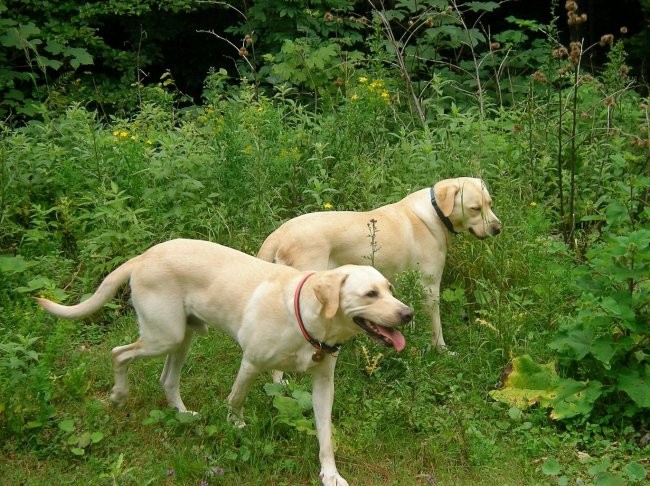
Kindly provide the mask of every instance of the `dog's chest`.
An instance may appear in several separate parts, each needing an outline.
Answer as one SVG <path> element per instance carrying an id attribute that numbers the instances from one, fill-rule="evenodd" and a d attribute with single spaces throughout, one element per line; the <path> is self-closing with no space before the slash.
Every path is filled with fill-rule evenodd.
<path id="1" fill-rule="evenodd" d="M 287 371 L 308 372 L 313 367 L 318 365 L 323 359 L 313 359 L 316 351 L 312 346 L 301 346 L 300 349 L 290 352 L 282 353 L 276 357 L 277 361 L 273 368 Z M 320 356 L 324 359 L 326 355 Z"/>

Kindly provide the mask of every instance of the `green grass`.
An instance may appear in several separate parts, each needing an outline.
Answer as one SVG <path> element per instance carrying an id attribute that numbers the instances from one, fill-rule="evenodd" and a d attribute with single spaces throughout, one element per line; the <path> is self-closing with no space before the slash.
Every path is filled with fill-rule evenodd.
<path id="1" fill-rule="evenodd" d="M 142 361 L 132 364 L 130 397 L 124 409 L 114 409 L 106 402 L 113 382 L 109 350 L 136 339 L 137 331 L 126 291 L 99 315 L 80 323 L 63 322 L 39 311 L 30 296 L 40 294 L 71 303 L 95 289 L 101 278 L 121 262 L 160 241 L 179 236 L 208 239 L 254 254 L 263 240 L 284 219 L 331 205 L 337 209 L 367 209 L 395 201 L 446 176 L 475 175 L 487 179 L 504 232 L 496 238 L 479 241 L 466 233 L 452 238 L 444 276 L 441 312 L 446 341 L 455 355 L 431 352 L 429 320 L 415 276 L 407 271 L 396 283 L 400 297 L 416 309 L 415 323 L 406 328 L 407 349 L 399 355 L 358 336 L 341 351 L 335 381 L 334 426 L 339 472 L 353 484 L 525 485 L 534 484 L 601 484 L 613 475 L 640 483 L 647 460 L 647 419 L 631 405 L 621 413 L 614 398 L 595 410 L 594 416 L 553 423 L 545 409 L 507 406 L 489 398 L 510 358 L 529 353 L 543 363 L 557 358 L 548 346 L 561 322 L 570 322 L 575 310 L 574 268 L 601 239 L 599 221 L 606 201 L 621 197 L 627 187 L 603 184 L 587 167 L 579 179 L 578 215 L 596 217 L 582 221 L 574 249 L 562 241 L 553 164 L 557 148 L 548 119 L 528 127 L 534 137 L 517 136 L 511 125 L 528 114 L 521 107 L 480 120 L 474 109 L 441 113 L 430 129 L 416 130 L 399 123 L 396 105 L 343 100 L 337 110 L 315 114 L 293 102 L 254 97 L 245 85 L 208 105 L 181 113 L 152 103 L 130 118 L 105 121 L 78 107 L 21 128 L 6 129 L 0 142 L 0 174 L 12 174 L 0 180 L 0 425 L 0 478 L 8 484 L 105 484 L 316 484 L 319 470 L 317 440 L 284 421 L 264 388 L 271 374 L 260 377 L 246 404 L 247 428 L 237 431 L 226 422 L 226 399 L 239 366 L 237 346 L 216 332 L 196 340 L 182 376 L 182 392 L 188 407 L 201 413 L 194 421 L 167 409 L 158 379 L 163 360 Z M 624 149 L 625 137 L 598 138 L 603 132 L 596 130 L 581 148 L 583 159 L 601 161 L 606 172 L 626 175 L 643 156 Z M 290 375 L 289 390 L 310 391 L 309 377 Z"/>
<path id="2" fill-rule="evenodd" d="M 7 442 L 1 473 L 8 483 L 44 484 L 54 476 L 62 485 L 82 481 L 98 485 L 109 481 L 98 477 L 108 472 L 121 453 L 124 457 L 119 484 L 144 484 L 151 480 L 157 484 L 199 484 L 204 478 L 211 484 L 310 484 L 319 472 L 317 439 L 274 421 L 275 412 L 261 386 L 271 378 L 263 375 L 250 395 L 246 410 L 248 426 L 240 432 L 227 423 L 225 401 L 238 367 L 238 347 L 216 331 L 196 341 L 183 375 L 182 388 L 188 408 L 200 411 L 200 418 L 186 425 L 174 421 L 174 411 L 165 412 L 170 424 L 141 425 L 152 410 L 165 410 L 164 395 L 157 381 L 163 360 L 150 360 L 133 363 L 130 371 L 131 393 L 126 407 L 118 410 L 107 404 L 111 380 L 110 347 L 132 340 L 136 327 L 128 316 L 113 325 L 100 345 L 80 347 L 80 343 L 69 343 L 58 351 L 59 366 L 85 366 L 82 397 L 72 398 L 78 390 L 64 390 L 48 434 L 52 437 L 38 445 Z M 477 366 L 475 353 L 459 345 L 456 357 L 424 353 L 412 346 L 401 356 L 386 352 L 362 337 L 346 346 L 339 357 L 334 418 L 339 469 L 353 484 L 427 484 L 427 477 L 435 478 L 438 484 L 470 484 L 490 478 L 485 484 L 529 484 L 538 474 L 528 460 L 510 454 L 507 436 L 497 432 L 491 423 L 504 414 L 487 401 L 486 393 L 492 383 L 477 383 L 470 369 Z M 105 438 L 80 459 L 67 450 L 66 437 L 54 424 L 71 417 L 79 430 L 103 431 Z M 361 345 L 369 349 L 369 354 L 384 353 L 376 373 L 367 375 Z M 419 325 L 407 331 L 407 339 L 424 342 L 429 338 L 426 326 Z M 310 390 L 309 377 L 289 375 L 292 385 Z M 484 370 L 481 380 L 498 379 L 498 370 Z M 211 468 L 224 468 L 223 476 L 210 475 Z"/>

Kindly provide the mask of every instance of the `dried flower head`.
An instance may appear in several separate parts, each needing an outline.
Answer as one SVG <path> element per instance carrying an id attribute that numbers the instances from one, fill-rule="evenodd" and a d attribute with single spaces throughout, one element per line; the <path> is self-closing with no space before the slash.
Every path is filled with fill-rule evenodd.
<path id="1" fill-rule="evenodd" d="M 247 49 L 245 47 L 241 47 L 239 50 L 239 52 L 240 56 L 244 57 L 248 57 L 249 53 Z"/>
<path id="2" fill-rule="evenodd" d="M 501 48 L 501 44 L 498 42 L 492 42 L 490 45 L 490 49 L 493 50 L 497 50 Z"/>
<path id="3" fill-rule="evenodd" d="M 569 12 L 575 12 L 578 8 L 577 2 L 573 0 L 567 0 L 565 4 L 565 9 Z"/>
<path id="4" fill-rule="evenodd" d="M 608 107 L 612 108 L 616 106 L 616 101 L 614 97 L 612 96 L 607 96 L 603 101 L 604 105 Z"/>
<path id="5" fill-rule="evenodd" d="M 253 43 L 253 37 L 248 34 L 246 34 L 244 38 L 244 45 L 247 46 L 251 46 Z"/>
<path id="6" fill-rule="evenodd" d="M 328 22 L 334 20 L 334 17 L 332 13 L 328 12 L 327 11 L 324 15 L 324 21 Z"/>
<path id="7" fill-rule="evenodd" d="M 624 35 L 628 33 L 628 28 L 625 26 L 621 26 L 619 32 L 620 30 L 620 33 Z"/>
<path id="8" fill-rule="evenodd" d="M 614 40 L 614 36 L 611 34 L 606 34 L 600 37 L 599 45 L 604 47 L 604 46 L 612 44 Z"/>
<path id="9" fill-rule="evenodd" d="M 582 46 L 581 42 L 577 41 L 574 41 L 570 43 L 570 50 L 569 59 L 575 66 L 579 63 L 582 52 Z"/>
<path id="10" fill-rule="evenodd" d="M 624 77 L 628 75 L 630 70 L 629 66 L 622 64 L 619 69 L 619 73 Z"/>
<path id="11" fill-rule="evenodd" d="M 556 49 L 552 51 L 552 56 L 557 59 L 562 59 L 567 57 L 568 55 L 568 50 L 563 46 L 561 47 Z"/>
<path id="12" fill-rule="evenodd" d="M 541 71 L 537 71 L 532 75 L 532 79 L 536 82 L 543 83 L 541 84 L 545 84 L 547 83 L 547 79 L 546 75 L 542 72 Z"/>

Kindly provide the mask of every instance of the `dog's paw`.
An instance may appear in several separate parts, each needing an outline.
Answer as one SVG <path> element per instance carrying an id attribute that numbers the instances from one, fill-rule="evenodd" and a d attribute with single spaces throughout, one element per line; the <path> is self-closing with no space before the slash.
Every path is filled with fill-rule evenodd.
<path id="1" fill-rule="evenodd" d="M 283 379 L 283 372 L 278 370 L 273 370 L 272 375 L 273 383 L 286 385 L 287 384 L 287 380 Z"/>
<path id="2" fill-rule="evenodd" d="M 458 355 L 456 352 L 451 350 L 447 345 L 436 345 L 434 348 L 438 353 L 444 355 L 453 357 Z"/>
<path id="3" fill-rule="evenodd" d="M 128 393 L 121 392 L 123 391 L 113 389 L 113 390 L 110 396 L 110 401 L 113 406 L 117 408 L 121 408 L 126 404 L 127 394 Z"/>
<path id="4" fill-rule="evenodd" d="M 327 473 L 321 472 L 320 477 L 321 484 L 324 486 L 349 486 L 347 481 L 338 474 L 338 472 L 331 473 Z"/>
<path id="5" fill-rule="evenodd" d="M 240 429 L 245 427 L 246 423 L 241 416 L 230 410 L 227 417 L 228 421 L 236 428 Z"/>

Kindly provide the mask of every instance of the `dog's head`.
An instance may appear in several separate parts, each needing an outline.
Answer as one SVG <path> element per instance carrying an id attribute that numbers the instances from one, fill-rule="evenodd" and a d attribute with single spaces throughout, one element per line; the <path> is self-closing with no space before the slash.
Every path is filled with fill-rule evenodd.
<path id="1" fill-rule="evenodd" d="M 502 224 L 492 210 L 492 199 L 484 182 L 477 178 L 462 177 L 455 179 L 449 179 L 438 182 L 434 187 L 436 202 L 444 215 L 450 220 L 456 232 L 469 231 L 480 239 L 497 235 L 501 232 Z"/>
<path id="2" fill-rule="evenodd" d="M 376 340 L 399 351 L 403 350 L 405 346 L 404 336 L 395 327 L 409 322 L 413 316 L 413 310 L 393 296 L 391 283 L 378 271 L 370 266 L 346 265 L 334 270 L 318 273 L 314 280 L 314 293 L 323 306 L 321 311 L 327 321 L 339 316 L 345 321 L 349 335 L 355 334 L 362 330 Z"/>

